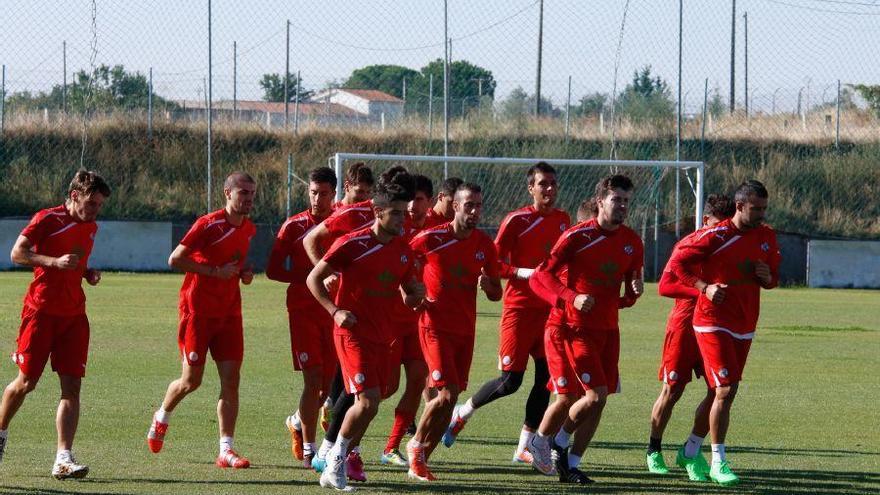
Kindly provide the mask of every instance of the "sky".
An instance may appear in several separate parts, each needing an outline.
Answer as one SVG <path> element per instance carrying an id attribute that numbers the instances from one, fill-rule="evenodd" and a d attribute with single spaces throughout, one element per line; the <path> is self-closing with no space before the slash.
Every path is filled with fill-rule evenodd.
<path id="1" fill-rule="evenodd" d="M 285 71 L 286 20 L 290 20 L 290 71 L 301 71 L 305 87 L 315 89 L 346 78 L 354 69 L 372 64 L 397 64 L 417 69 L 444 55 L 444 2 L 439 0 L 342 0 L 252 1 L 212 0 L 213 98 L 231 99 L 233 91 L 233 42 L 237 43 L 237 91 L 240 99 L 259 99 L 261 74 Z M 741 103 L 745 89 L 744 13 L 748 13 L 748 79 L 753 109 L 793 108 L 799 92 L 812 104 L 834 100 L 836 82 L 880 84 L 880 0 L 738 0 L 737 4 L 736 95 Z M 610 93 L 615 86 L 621 91 L 637 69 L 648 65 L 676 91 L 678 56 L 678 0 L 544 0 L 542 92 L 560 106 L 567 98 L 568 77 L 572 77 L 572 102 L 591 92 Z M 145 73 L 152 67 L 156 93 L 176 99 L 200 99 L 208 73 L 208 0 L 96 0 L 97 64 L 119 65 Z M 63 79 L 63 42 L 67 42 L 67 73 L 90 67 L 92 31 L 91 0 L 3 0 L 0 10 L 0 63 L 6 65 L 6 92 L 46 90 Z M 464 59 L 491 70 L 498 84 L 497 95 L 502 97 L 518 86 L 534 92 L 538 48 L 539 0 L 448 0 L 448 30 L 453 60 Z M 682 94 L 686 113 L 702 106 L 704 80 L 726 100 L 729 91 L 731 0 L 685 0 L 683 13 Z"/>

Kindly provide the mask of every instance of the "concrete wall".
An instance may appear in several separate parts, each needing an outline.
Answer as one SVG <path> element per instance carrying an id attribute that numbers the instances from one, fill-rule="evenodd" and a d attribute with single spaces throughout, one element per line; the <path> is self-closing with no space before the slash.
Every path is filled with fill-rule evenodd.
<path id="1" fill-rule="evenodd" d="M 808 286 L 813 287 L 860 288 L 880 288 L 880 241 L 811 240 L 808 244 Z"/>
<path id="2" fill-rule="evenodd" d="M 93 268 L 141 271 L 160 271 L 168 269 L 167 260 L 172 248 L 172 226 L 170 222 L 148 222 L 98 221 L 98 231 L 89 264 Z M 21 231 L 28 223 L 28 219 L 0 219 L 0 269 L 8 269 L 13 267 L 8 255 Z"/>

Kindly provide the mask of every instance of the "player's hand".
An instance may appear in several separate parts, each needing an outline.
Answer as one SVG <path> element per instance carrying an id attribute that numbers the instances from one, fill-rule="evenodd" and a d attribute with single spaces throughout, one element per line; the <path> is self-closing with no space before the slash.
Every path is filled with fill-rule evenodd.
<path id="1" fill-rule="evenodd" d="M 84 277 L 87 283 L 92 286 L 96 286 L 100 282 L 101 278 L 101 271 L 97 269 L 89 269 L 84 272 Z"/>
<path id="2" fill-rule="evenodd" d="M 252 282 L 254 277 L 253 266 L 251 263 L 247 263 L 240 272 L 239 275 L 241 281 L 244 285 L 248 285 Z"/>
<path id="3" fill-rule="evenodd" d="M 75 254 L 66 254 L 55 259 L 54 266 L 56 268 L 64 270 L 71 270 L 76 269 L 79 263 L 79 256 Z"/>
<path id="4" fill-rule="evenodd" d="M 591 296 L 587 294 L 578 294 L 575 298 L 573 304 L 574 308 L 582 312 L 589 312 L 595 303 L 595 299 Z"/>
<path id="5" fill-rule="evenodd" d="M 726 293 L 727 284 L 711 284 L 706 287 L 705 294 L 710 301 L 715 304 L 720 304 L 724 301 Z"/>
<path id="6" fill-rule="evenodd" d="M 489 278 L 484 274 L 480 274 L 478 281 L 478 285 L 480 289 L 484 292 L 491 291 L 493 287 Z"/>
<path id="7" fill-rule="evenodd" d="M 755 262 L 755 275 L 763 285 L 767 285 L 771 284 L 772 280 L 772 275 L 768 264 L 760 260 Z"/>
<path id="8" fill-rule="evenodd" d="M 519 280 L 528 280 L 532 276 L 536 269 L 528 268 L 516 268 L 515 273 L 515 278 Z"/>
<path id="9" fill-rule="evenodd" d="M 636 298 L 640 297 L 644 292 L 644 282 L 640 273 L 636 277 L 631 280 L 631 287 L 633 294 Z"/>
<path id="10" fill-rule="evenodd" d="M 217 277 L 226 280 L 238 275 L 239 273 L 239 268 L 237 262 L 231 262 L 218 267 L 214 268 L 213 272 L 215 277 Z"/>
<path id="11" fill-rule="evenodd" d="M 339 284 L 339 274 L 335 273 L 329 276 L 322 281 L 326 290 L 331 294 L 335 293 L 337 291 Z"/>
<path id="12" fill-rule="evenodd" d="M 357 319 L 353 313 L 346 310 L 341 309 L 337 309 L 333 314 L 333 318 L 336 325 L 342 328 L 350 329 L 357 323 Z"/>

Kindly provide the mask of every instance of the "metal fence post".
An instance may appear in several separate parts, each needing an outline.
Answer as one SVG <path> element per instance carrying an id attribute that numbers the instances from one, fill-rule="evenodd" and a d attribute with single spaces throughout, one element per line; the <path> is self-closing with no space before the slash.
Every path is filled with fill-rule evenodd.
<path id="1" fill-rule="evenodd" d="M 298 69 L 296 76 L 295 96 L 294 109 L 294 134 L 298 134 L 299 121 L 300 109 L 300 88 L 301 74 Z"/>
<path id="2" fill-rule="evenodd" d="M 285 47 L 286 56 L 284 82 L 284 130 L 287 131 L 289 122 L 289 83 L 290 71 L 289 67 L 290 51 L 290 21 L 287 19 L 286 26 L 287 33 L 286 38 L 286 49 Z"/>
<path id="3" fill-rule="evenodd" d="M 570 110 L 571 88 L 571 76 L 568 76 L 568 85 L 566 105 L 565 114 L 565 126 L 564 135 L 566 142 L 569 136 L 570 122 Z"/>
<path id="4" fill-rule="evenodd" d="M 63 43 L 63 76 L 62 99 L 62 110 L 65 115 L 68 111 L 67 102 L 67 60 L 66 39 Z"/>
<path id="5" fill-rule="evenodd" d="M 432 138 L 433 124 L 433 74 L 429 74 L 429 91 L 428 114 L 428 138 L 429 142 Z"/>
<path id="6" fill-rule="evenodd" d="M 840 122 L 841 100 L 841 86 L 839 78 L 837 81 L 837 88 L 836 111 L 836 120 L 835 143 L 835 148 L 839 151 L 840 143 Z"/>
<path id="7" fill-rule="evenodd" d="M 152 142 L 153 132 L 153 106 L 152 102 L 153 90 L 153 70 L 151 66 L 149 70 L 148 99 L 147 98 L 148 110 L 148 139 Z"/>
<path id="8" fill-rule="evenodd" d="M 286 217 L 284 218 L 289 218 L 291 215 L 291 201 L 293 169 L 293 157 L 292 153 L 289 153 L 287 163 L 287 183 L 286 206 Z"/>
<path id="9" fill-rule="evenodd" d="M 212 27 L 211 0 L 208 0 L 208 65 L 207 102 L 208 127 L 207 132 L 207 205 L 209 213 L 212 209 L 212 102 Z"/>
<path id="10" fill-rule="evenodd" d="M 6 73 L 6 66 L 4 63 L 2 66 L 2 81 L 0 81 L 0 135 L 2 135 L 4 131 L 5 123 L 5 103 L 6 95 L 5 91 Z"/>
<path id="11" fill-rule="evenodd" d="M 682 53 L 683 31 L 683 0 L 679 0 L 679 25 L 678 48 L 677 106 L 676 119 L 676 135 L 675 160 L 680 162 L 681 156 L 681 150 L 682 108 Z M 675 173 L 675 228 L 676 240 L 681 237 L 680 227 L 680 169 L 676 168 Z"/>
<path id="12" fill-rule="evenodd" d="M 233 106 L 232 119 L 237 121 L 237 43 L 235 40 L 233 43 Z"/>

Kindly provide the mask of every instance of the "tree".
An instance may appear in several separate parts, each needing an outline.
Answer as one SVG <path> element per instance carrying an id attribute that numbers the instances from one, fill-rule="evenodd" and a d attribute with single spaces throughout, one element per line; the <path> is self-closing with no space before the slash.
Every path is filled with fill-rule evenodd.
<path id="1" fill-rule="evenodd" d="M 635 71 L 631 83 L 627 85 L 618 102 L 618 112 L 635 122 L 671 120 L 674 115 L 674 106 L 667 83 L 658 76 L 652 78 L 650 66 L 646 66 L 640 71 Z"/>
<path id="2" fill-rule="evenodd" d="M 726 102 L 721 96 L 719 88 L 717 86 L 713 88 L 713 92 L 708 102 L 707 113 L 716 119 L 718 118 L 726 112 L 728 107 Z"/>
<path id="3" fill-rule="evenodd" d="M 405 78 L 409 89 L 413 81 L 419 76 L 419 72 L 402 66 L 394 65 L 370 65 L 353 71 L 350 77 L 344 82 L 343 87 L 353 89 L 369 89 L 382 91 L 399 98 L 403 98 L 403 82 Z"/>
<path id="4" fill-rule="evenodd" d="M 284 77 L 280 74 L 275 73 L 271 74 L 264 74 L 259 83 L 264 92 L 263 97 L 263 101 L 274 102 L 284 102 Z M 292 73 L 288 75 L 288 102 L 294 102 L 296 98 L 297 79 L 296 75 Z M 312 97 L 313 91 L 305 90 L 302 86 L 302 82 L 300 79 L 299 97 L 299 101 L 303 101 Z"/>
<path id="5" fill-rule="evenodd" d="M 450 102 L 450 116 L 458 116 L 481 105 L 480 96 L 482 91 L 483 102 L 494 100 L 496 84 L 491 71 L 462 60 L 451 62 L 449 66 L 450 76 L 450 90 L 449 94 Z M 422 112 L 427 111 L 427 98 L 429 94 L 429 86 L 430 78 L 433 74 L 435 103 L 442 102 L 443 94 L 443 59 L 436 59 L 420 69 L 420 76 L 413 79 L 411 87 L 408 79 L 408 92 L 412 91 L 408 97 L 408 101 L 413 101 L 413 107 Z"/>
<path id="6" fill-rule="evenodd" d="M 856 91 L 866 102 L 871 110 L 873 110 L 880 118 L 880 85 L 872 85 L 858 84 L 849 86 Z"/>
<path id="7" fill-rule="evenodd" d="M 582 97 L 574 108 L 572 113 L 576 116 L 585 117 L 596 117 L 602 113 L 607 111 L 608 99 L 609 99 L 608 95 L 604 93 L 595 92 Z"/>
<path id="8" fill-rule="evenodd" d="M 513 89 L 506 99 L 500 102 L 500 113 L 504 118 L 511 119 L 518 119 L 523 117 L 529 113 L 528 101 L 529 95 L 524 91 L 522 87 L 518 86 Z"/>
<path id="9" fill-rule="evenodd" d="M 149 84 L 146 76 L 138 72 L 127 72 L 122 65 L 112 66 L 102 65 L 95 68 L 90 78 L 84 69 L 75 73 L 72 81 L 67 88 L 67 102 L 69 111 L 82 112 L 87 105 L 89 109 L 101 111 L 141 109 L 147 109 L 149 93 Z M 35 110 L 43 108 L 62 108 L 64 87 L 56 84 L 49 92 L 40 92 L 36 94 L 21 92 L 13 94 L 9 99 L 10 105 L 27 110 Z M 153 106 L 177 107 L 176 105 L 153 93 Z"/>

